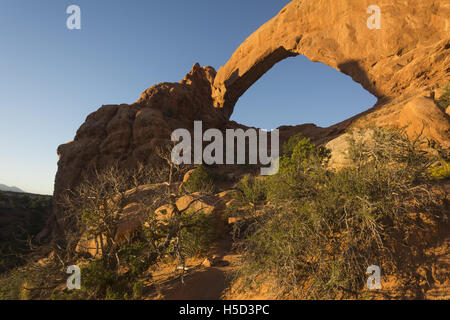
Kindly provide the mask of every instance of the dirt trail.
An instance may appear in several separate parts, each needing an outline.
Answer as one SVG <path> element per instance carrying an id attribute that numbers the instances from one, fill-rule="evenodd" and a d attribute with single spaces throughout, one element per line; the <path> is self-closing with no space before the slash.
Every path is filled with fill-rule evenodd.
<path id="1" fill-rule="evenodd" d="M 148 297 L 149 299 L 168 300 L 219 300 L 224 298 L 224 294 L 231 284 L 231 279 L 240 255 L 230 253 L 231 241 L 226 240 L 217 243 L 214 249 L 210 252 L 209 257 L 215 257 L 215 263 L 209 267 L 203 265 L 205 258 L 199 258 L 189 259 L 186 263 L 187 271 L 185 271 L 184 284 L 181 282 L 180 275 L 181 271 L 174 272 L 176 265 L 170 265 L 164 266 L 153 274 L 154 288 L 153 293 Z"/>

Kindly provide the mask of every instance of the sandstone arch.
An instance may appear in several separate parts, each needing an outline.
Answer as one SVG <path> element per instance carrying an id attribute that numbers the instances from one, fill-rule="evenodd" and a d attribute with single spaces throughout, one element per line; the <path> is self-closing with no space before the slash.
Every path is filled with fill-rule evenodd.
<path id="1" fill-rule="evenodd" d="M 436 83 L 448 81 L 450 34 L 450 3 L 436 0 L 406 0 L 402 1 L 380 0 L 376 1 L 382 12 L 382 30 L 370 30 L 367 26 L 367 8 L 375 3 L 371 0 L 293 0 L 280 13 L 257 30 L 240 46 L 225 65 L 219 69 L 214 81 L 212 92 L 214 106 L 223 110 L 225 116 L 230 117 L 236 103 L 246 90 L 278 62 L 288 57 L 301 54 L 313 61 L 319 61 L 348 75 L 380 100 L 385 101 L 418 94 L 430 89 Z"/>

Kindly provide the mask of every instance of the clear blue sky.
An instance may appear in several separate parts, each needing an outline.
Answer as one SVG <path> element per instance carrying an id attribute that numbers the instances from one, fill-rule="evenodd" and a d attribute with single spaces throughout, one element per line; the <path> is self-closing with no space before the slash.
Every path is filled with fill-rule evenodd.
<path id="1" fill-rule="evenodd" d="M 154 84 L 165 81 L 178 83 L 196 62 L 218 68 L 226 62 L 237 47 L 257 28 L 280 11 L 290 0 L 196 0 L 192 1 L 176 0 L 70 0 L 2 0 L 0 14 L 0 183 L 17 186 L 29 192 L 51 194 L 57 166 L 56 146 L 71 140 L 87 115 L 96 110 L 103 104 L 131 103 L 137 100 L 143 90 Z M 283 61 L 270 71 L 241 98 L 232 119 L 245 124 L 266 128 L 274 128 L 283 124 L 315 123 L 321 126 L 334 124 L 370 107 L 375 103 L 375 98 L 346 76 L 324 65 L 310 62 L 303 56 Z M 72 4 L 80 5 L 82 15 L 82 30 L 68 30 L 66 26 L 66 8 Z"/>

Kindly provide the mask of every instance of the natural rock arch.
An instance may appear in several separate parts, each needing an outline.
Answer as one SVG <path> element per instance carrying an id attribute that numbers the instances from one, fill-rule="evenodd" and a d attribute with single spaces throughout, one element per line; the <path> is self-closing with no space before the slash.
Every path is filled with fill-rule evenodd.
<path id="1" fill-rule="evenodd" d="M 276 128 L 280 126 L 297 126 L 303 123 L 311 123 L 320 127 L 328 127 L 368 110 L 377 102 L 377 98 L 366 90 L 359 84 L 343 73 L 322 63 L 313 62 L 303 55 L 299 55 L 280 61 L 246 91 L 239 99 L 235 105 L 230 120 L 235 121 L 247 126 L 262 128 Z"/>
<path id="2" fill-rule="evenodd" d="M 225 116 L 230 117 L 236 103 L 246 90 L 277 63 L 285 58 L 301 54 L 313 61 L 321 62 L 350 76 L 372 94 L 382 100 L 394 99 L 409 94 L 418 94 L 417 90 L 428 91 L 433 84 L 448 80 L 450 25 L 447 17 L 450 16 L 450 4 L 439 1 L 408 0 L 394 3 L 390 0 L 378 0 L 377 4 L 381 10 L 381 29 L 370 30 L 367 25 L 368 17 L 367 8 L 373 4 L 373 0 L 293 0 L 280 13 L 257 30 L 238 48 L 226 65 L 219 69 L 214 81 L 212 95 L 215 107 L 222 109 Z"/>

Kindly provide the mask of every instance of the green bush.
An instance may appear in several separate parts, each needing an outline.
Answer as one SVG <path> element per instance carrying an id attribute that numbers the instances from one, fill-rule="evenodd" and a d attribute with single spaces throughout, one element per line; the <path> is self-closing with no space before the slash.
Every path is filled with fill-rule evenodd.
<path id="1" fill-rule="evenodd" d="M 437 180 L 449 178 L 450 176 L 450 162 L 444 161 L 439 165 L 429 169 L 429 173 L 432 179 L 437 179 Z"/>
<path id="2" fill-rule="evenodd" d="M 38 263 L 29 262 L 25 265 L 13 269 L 2 274 L 0 278 L 0 300 L 18 300 L 45 299 L 50 296 L 54 288 L 67 279 L 67 275 L 61 266 L 54 263 L 50 263 L 44 267 Z"/>
<path id="3" fill-rule="evenodd" d="M 301 135 L 296 135 L 289 140 L 284 146 L 285 154 L 280 159 L 280 165 L 278 174 L 273 176 L 269 177 L 267 187 L 269 200 L 277 200 L 297 198 L 317 192 L 316 186 L 326 179 L 327 172 L 324 169 L 330 157 L 330 151 L 323 147 L 319 147 L 311 143 L 310 139 L 302 137 Z M 295 141 L 297 143 L 293 148 L 292 145 Z"/>
<path id="4" fill-rule="evenodd" d="M 290 156 L 284 156 L 281 160 L 279 173 L 268 180 L 271 199 L 271 204 L 253 218 L 253 222 L 245 231 L 246 236 L 238 245 L 243 257 L 237 276 L 244 291 L 267 282 L 273 284 L 272 291 L 277 298 L 306 298 L 321 299 L 354 298 L 363 290 L 367 277 L 365 273 L 369 265 L 380 265 L 385 272 L 408 273 L 413 267 L 413 257 L 418 254 L 421 243 L 410 241 L 408 229 L 416 222 L 410 212 L 423 212 L 431 215 L 431 211 L 441 205 L 439 196 L 428 192 L 427 170 L 434 159 L 419 148 L 419 142 L 409 141 L 402 131 L 372 128 L 369 133 L 372 137 L 372 143 L 364 142 L 362 138 L 368 133 L 363 130 L 352 134 L 349 152 L 353 165 L 338 171 L 329 171 L 325 165 L 328 153 L 304 141 L 299 141 Z"/>
<path id="5" fill-rule="evenodd" d="M 450 84 L 447 84 L 444 88 L 444 93 L 437 101 L 438 104 L 445 110 L 450 104 Z"/>
<path id="6" fill-rule="evenodd" d="M 143 283 L 141 282 L 137 282 L 133 285 L 132 290 L 132 296 L 133 300 L 139 300 L 143 295 L 144 288 L 145 288 Z"/>
<path id="7" fill-rule="evenodd" d="M 197 192 L 204 193 L 215 193 L 215 184 L 213 178 L 204 165 L 199 165 L 193 172 L 188 179 L 183 185 L 183 190 L 188 193 L 193 193 Z"/>
<path id="8" fill-rule="evenodd" d="M 214 218 L 212 214 L 194 213 L 190 214 L 189 212 L 182 215 L 181 220 L 183 228 L 180 234 L 180 241 L 183 253 L 188 257 L 191 257 L 205 253 L 208 249 L 214 239 L 215 234 L 214 225 Z"/>
<path id="9" fill-rule="evenodd" d="M 91 299 L 98 300 L 102 299 L 109 300 L 127 300 L 135 295 L 135 291 L 134 287 L 137 282 L 136 279 L 127 275 L 120 275 L 115 272 L 105 268 L 101 260 L 95 260 L 86 265 L 81 268 L 81 289 L 70 291 L 68 289 L 58 292 L 54 292 L 51 298 L 54 300 L 70 300 Z"/>
<path id="10" fill-rule="evenodd" d="M 24 298 L 23 293 L 23 286 L 26 281 L 25 275 L 18 269 L 16 269 L 7 274 L 4 274 L 0 279 L 0 300 L 19 300 Z"/>
<path id="11" fill-rule="evenodd" d="M 255 204 L 259 202 L 267 200 L 267 192 L 266 181 L 262 179 L 254 177 L 250 175 L 246 175 L 241 179 L 237 185 L 237 188 L 240 192 L 240 199 L 242 203 L 247 204 Z"/>
<path id="12" fill-rule="evenodd" d="M 53 292 L 51 298 L 55 300 L 121 300 L 140 299 L 143 293 L 144 286 L 140 279 L 143 278 L 151 278 L 151 274 L 147 272 L 149 268 L 157 262 L 157 256 L 147 240 L 145 242 L 145 235 L 138 235 L 131 241 L 122 245 L 118 251 L 118 255 L 120 262 L 120 271 L 113 268 L 102 260 L 94 260 L 81 267 L 81 290 L 76 290 L 70 291 L 66 289 L 61 291 Z"/>
<path id="13" fill-rule="evenodd" d="M 150 267 L 156 263 L 155 254 L 149 246 L 148 242 L 137 241 L 130 244 L 126 244 L 120 249 L 119 254 L 120 260 L 122 265 L 128 269 L 127 274 L 134 277 L 138 277 L 146 272 Z"/>

